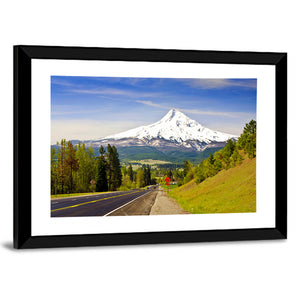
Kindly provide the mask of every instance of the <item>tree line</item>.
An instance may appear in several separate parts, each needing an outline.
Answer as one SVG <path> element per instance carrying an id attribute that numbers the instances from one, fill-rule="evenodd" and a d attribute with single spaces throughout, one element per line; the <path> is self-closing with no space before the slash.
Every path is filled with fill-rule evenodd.
<path id="1" fill-rule="evenodd" d="M 155 178 L 151 177 L 151 168 L 149 165 L 143 166 L 134 171 L 131 165 L 121 167 L 117 148 L 108 144 L 106 149 L 101 145 L 97 156 L 92 145 L 87 148 L 84 143 L 79 143 L 74 146 L 71 141 L 67 141 L 63 138 L 56 146 L 51 149 L 51 194 L 56 194 L 92 192 L 114 191 L 120 189 L 125 190 L 133 188 L 140 188 L 151 184 L 155 184 Z"/>
<path id="2" fill-rule="evenodd" d="M 252 120 L 244 126 L 243 132 L 240 136 L 237 141 L 230 139 L 226 142 L 226 144 L 224 148 L 218 151 L 213 154 L 211 153 L 208 158 L 202 161 L 197 165 L 195 166 L 188 160 L 184 162 L 183 170 L 179 179 L 178 186 L 184 184 L 194 179 L 195 179 L 196 183 L 199 183 L 205 180 L 206 178 L 214 176 L 219 172 L 224 169 L 228 169 L 236 166 L 241 164 L 243 160 L 243 156 L 241 155 L 241 151 L 248 155 L 249 158 L 254 158 L 256 155 L 256 121 Z"/>

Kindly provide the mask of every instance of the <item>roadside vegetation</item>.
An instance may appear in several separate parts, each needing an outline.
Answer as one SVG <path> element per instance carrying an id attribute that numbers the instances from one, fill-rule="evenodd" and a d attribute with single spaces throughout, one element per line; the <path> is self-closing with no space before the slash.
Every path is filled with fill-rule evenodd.
<path id="1" fill-rule="evenodd" d="M 197 184 L 196 180 L 192 180 L 178 188 L 170 190 L 169 195 L 176 200 L 179 205 L 185 210 L 191 213 L 199 214 L 216 213 L 231 213 L 254 212 L 256 211 L 256 158 L 250 159 L 246 156 L 241 165 L 228 169 L 224 169 L 214 176 L 210 177 L 198 184 Z"/>
<path id="2" fill-rule="evenodd" d="M 143 165 L 134 170 L 131 164 L 122 166 L 121 165 L 117 148 L 108 144 L 106 150 L 102 145 L 99 149 L 99 153 L 97 155 L 92 146 L 86 148 L 85 144 L 79 142 L 75 147 L 70 140 L 69 142 L 62 138 L 61 142 L 51 149 L 51 193 L 52 197 L 62 197 L 76 194 L 123 190 L 127 190 L 135 188 L 141 188 L 146 186 L 155 184 L 156 180 L 151 171 L 150 165 Z"/>
<path id="3" fill-rule="evenodd" d="M 106 152 L 102 146 L 99 151 L 99 156 L 95 156 L 94 150 L 92 147 L 86 148 L 84 144 L 79 143 L 78 145 L 73 146 L 72 142 L 62 139 L 60 143 L 57 143 L 57 147 L 51 149 L 51 195 L 94 192 L 112 191 L 116 190 L 122 184 L 122 176 L 120 168 L 120 162 L 118 156 L 117 149 L 108 145 Z"/>
<path id="4" fill-rule="evenodd" d="M 228 140 L 224 148 L 212 154 L 197 166 L 193 166 L 190 161 L 185 161 L 183 169 L 183 180 L 177 184 L 181 187 L 171 190 L 169 193 L 185 210 L 194 213 L 238 212 L 255 212 L 256 206 L 256 122 L 252 120 L 244 128 L 243 132 L 237 141 Z"/>

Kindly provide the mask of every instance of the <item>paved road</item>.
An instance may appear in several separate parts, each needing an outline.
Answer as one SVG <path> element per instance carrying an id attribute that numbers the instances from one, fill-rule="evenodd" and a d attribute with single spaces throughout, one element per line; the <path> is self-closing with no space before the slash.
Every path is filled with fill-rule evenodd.
<path id="1" fill-rule="evenodd" d="M 65 199 L 59 199 L 51 200 L 51 217 L 65 217 L 88 216 L 104 216 L 109 214 L 119 208 L 136 199 L 136 201 L 142 196 L 148 193 L 153 193 L 155 190 L 130 190 L 132 191 L 120 192 L 116 192 L 101 194 L 78 197 L 74 197 Z"/>

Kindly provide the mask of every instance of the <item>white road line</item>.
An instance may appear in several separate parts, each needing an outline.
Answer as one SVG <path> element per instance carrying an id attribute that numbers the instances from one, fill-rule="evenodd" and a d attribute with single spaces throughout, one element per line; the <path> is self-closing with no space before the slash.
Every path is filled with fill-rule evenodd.
<path id="1" fill-rule="evenodd" d="M 123 205 L 119 207 L 104 215 L 105 216 L 107 216 L 112 213 L 122 208 L 136 200 L 141 197 L 146 195 L 147 194 L 151 192 L 151 191 L 148 192 L 138 197 Z"/>

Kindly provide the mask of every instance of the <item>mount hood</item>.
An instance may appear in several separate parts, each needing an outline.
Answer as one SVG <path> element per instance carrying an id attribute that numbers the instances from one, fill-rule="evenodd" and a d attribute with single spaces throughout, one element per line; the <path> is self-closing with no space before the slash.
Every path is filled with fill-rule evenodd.
<path id="1" fill-rule="evenodd" d="M 155 123 L 148 125 L 139 127 L 132 129 L 96 140 L 90 141 L 86 141 L 87 145 L 92 144 L 97 147 L 101 145 L 105 146 L 108 144 L 114 145 L 117 147 L 140 146 L 149 146 L 157 148 L 162 152 L 172 150 L 203 151 L 208 148 L 223 147 L 228 139 L 237 139 L 237 136 L 209 129 L 203 126 L 194 120 L 191 119 L 177 109 L 171 109 L 162 119 Z"/>

